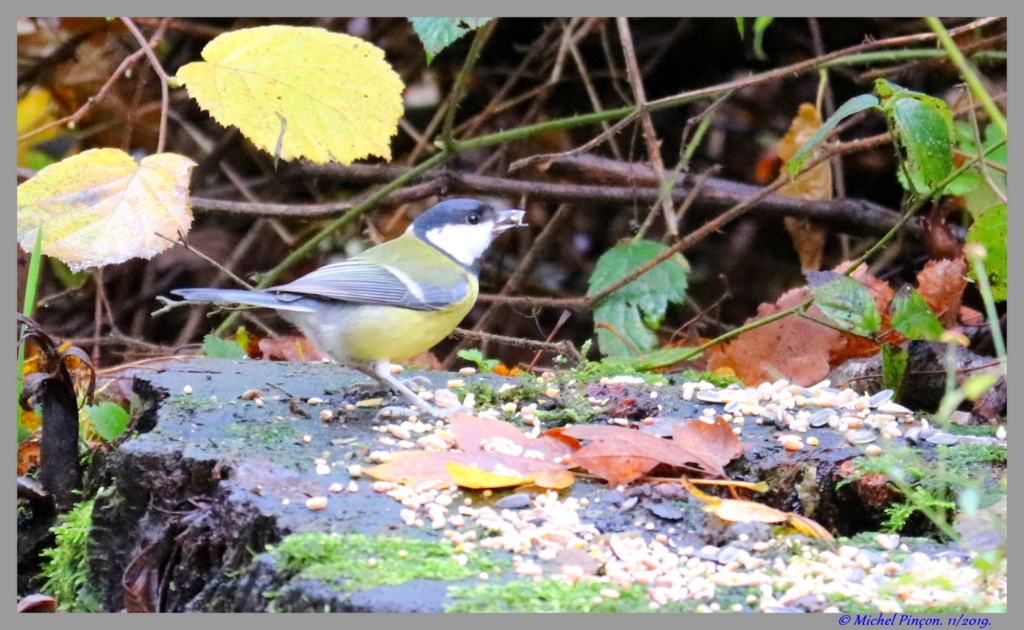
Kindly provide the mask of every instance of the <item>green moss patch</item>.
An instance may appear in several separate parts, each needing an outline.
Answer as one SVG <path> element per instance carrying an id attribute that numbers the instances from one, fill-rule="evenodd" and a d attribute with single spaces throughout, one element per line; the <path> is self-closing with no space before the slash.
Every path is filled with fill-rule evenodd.
<path id="1" fill-rule="evenodd" d="M 450 541 L 427 542 L 396 537 L 381 536 L 370 538 L 361 534 L 347 534 L 308 532 L 288 536 L 275 546 L 268 546 L 268 550 L 279 570 L 303 578 L 332 582 L 342 579 L 349 593 L 378 585 L 395 585 L 421 578 L 449 581 L 467 578 L 483 572 L 499 572 L 511 565 L 495 561 L 489 553 L 479 552 L 460 554 Z"/>

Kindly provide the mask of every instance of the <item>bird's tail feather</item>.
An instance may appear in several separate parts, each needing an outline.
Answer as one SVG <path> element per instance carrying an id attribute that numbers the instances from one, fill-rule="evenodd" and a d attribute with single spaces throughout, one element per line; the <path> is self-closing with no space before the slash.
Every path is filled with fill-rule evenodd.
<path id="1" fill-rule="evenodd" d="M 273 294 L 264 292 L 235 289 L 190 288 L 172 290 L 171 293 L 181 297 L 187 302 L 241 304 L 297 312 L 313 312 L 312 308 L 303 304 L 303 300 L 293 302 L 283 301 Z"/>

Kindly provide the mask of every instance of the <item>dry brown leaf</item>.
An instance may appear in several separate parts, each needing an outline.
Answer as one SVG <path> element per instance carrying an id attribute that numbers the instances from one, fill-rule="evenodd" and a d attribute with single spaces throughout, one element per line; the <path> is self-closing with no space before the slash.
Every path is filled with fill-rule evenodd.
<path id="1" fill-rule="evenodd" d="M 796 384 L 806 386 L 818 382 L 825 377 L 832 368 L 851 358 L 869 357 L 879 352 L 879 346 L 871 341 L 837 331 L 808 319 L 793 316 L 745 332 L 729 344 L 712 348 L 709 352 L 708 370 L 732 369 L 739 378 L 749 385 L 785 378 Z M 868 274 L 864 264 L 850 275 L 862 283 L 872 294 L 882 317 L 881 337 L 887 341 L 899 342 L 900 336 L 891 329 L 888 307 L 895 293 L 888 284 Z M 759 306 L 757 316 L 746 321 L 749 323 L 792 307 L 806 300 L 810 295 L 807 287 L 798 287 L 784 293 L 775 304 L 763 304 Z M 809 318 L 826 321 L 827 317 L 813 304 L 807 311 Z M 836 271 L 842 271 L 849 265 L 843 264 L 836 267 Z"/>
<path id="2" fill-rule="evenodd" d="M 928 261 L 917 277 L 918 291 L 928 305 L 936 315 L 944 328 L 950 328 L 956 325 L 964 290 L 967 284 L 967 268 L 963 257 L 952 260 L 946 259 Z"/>
<path id="3" fill-rule="evenodd" d="M 594 441 L 581 448 L 572 455 L 572 461 L 589 472 L 607 481 L 610 486 L 629 483 L 641 477 L 659 464 L 658 460 L 650 457 L 633 455 L 623 452 L 619 445 L 600 441 Z"/>
<path id="4" fill-rule="evenodd" d="M 262 358 L 268 360 L 279 360 L 301 362 L 322 362 L 322 354 L 303 335 L 297 335 L 258 339 L 257 346 Z"/>
<path id="5" fill-rule="evenodd" d="M 801 262 L 801 268 L 807 270 L 820 270 L 828 232 L 826 228 L 816 222 L 796 217 L 786 217 L 784 221 L 785 226 L 790 235 Z M 833 189 L 831 169 L 828 161 L 814 167 L 798 179 L 787 182 L 779 191 L 780 195 L 809 200 L 825 200 L 833 198 Z M 820 129 L 822 123 L 819 111 L 811 104 L 805 103 L 800 105 L 797 116 L 793 120 L 787 135 L 778 143 L 778 153 L 783 162 L 788 162 L 800 147 Z M 784 166 L 780 179 L 790 179 Z M 823 150 L 820 146 L 811 154 L 815 157 Z"/>
<path id="6" fill-rule="evenodd" d="M 750 446 L 739 441 L 729 424 L 719 415 L 712 424 L 696 419 L 674 426 L 672 430 L 674 443 L 695 457 L 698 464 L 710 474 L 719 477 L 725 477 L 724 465 L 741 454 Z"/>
<path id="7" fill-rule="evenodd" d="M 455 485 L 457 481 L 450 475 L 448 467 L 450 462 L 484 472 L 509 477 L 521 475 L 520 484 L 533 483 L 542 487 L 550 487 L 543 484 L 550 482 L 555 484 L 554 488 L 562 488 L 565 480 L 564 475 L 554 474 L 566 470 L 563 465 L 500 453 L 478 452 L 453 452 L 402 451 L 394 453 L 388 462 L 365 469 L 365 473 L 377 479 L 397 482 L 420 489 L 439 488 Z M 468 477 L 469 479 L 478 481 L 484 477 Z M 502 482 L 497 488 L 509 485 Z M 461 472 L 464 468 L 456 468 Z"/>
<path id="8" fill-rule="evenodd" d="M 477 417 L 467 413 L 455 412 L 449 422 L 452 434 L 459 449 L 468 452 L 484 450 L 493 450 L 501 445 L 496 441 L 502 439 L 522 448 L 524 452 L 531 451 L 542 454 L 545 461 L 554 462 L 557 458 L 566 456 L 574 450 L 569 444 L 553 437 L 542 436 L 532 439 L 515 426 L 508 422 Z"/>
<path id="9" fill-rule="evenodd" d="M 744 332 L 728 345 L 712 348 L 709 352 L 708 370 L 731 368 L 740 379 L 749 385 L 786 378 L 796 384 L 810 385 L 820 381 L 830 371 L 829 356 L 832 348 L 841 342 L 842 335 L 837 331 L 803 318 L 790 317 Z M 746 323 L 769 316 L 806 300 L 810 296 L 806 287 L 799 287 L 784 294 L 776 304 L 759 305 L 756 317 L 748 319 Z M 813 306 L 809 312 L 812 316 L 825 317 Z"/>

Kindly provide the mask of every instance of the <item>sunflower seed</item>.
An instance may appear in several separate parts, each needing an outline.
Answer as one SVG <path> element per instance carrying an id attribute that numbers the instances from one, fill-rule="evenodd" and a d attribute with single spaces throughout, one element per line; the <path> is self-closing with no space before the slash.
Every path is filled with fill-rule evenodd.
<path id="1" fill-rule="evenodd" d="M 825 408 L 827 409 L 821 409 L 811 414 L 807 419 L 808 423 L 811 427 L 819 428 L 827 425 L 830 417 L 831 416 L 835 415 L 833 410 Z"/>
<path id="2" fill-rule="evenodd" d="M 697 400 L 702 402 L 709 403 L 721 403 L 724 401 L 721 397 L 717 392 L 713 391 L 698 391 L 696 395 Z"/>
<path id="3" fill-rule="evenodd" d="M 846 439 L 853 444 L 866 444 L 875 441 L 876 437 L 873 431 L 869 430 L 854 430 L 846 433 Z"/>
<path id="4" fill-rule="evenodd" d="M 913 412 L 908 408 L 893 402 L 886 402 L 877 406 L 876 409 L 879 413 L 897 415 L 912 415 Z"/>
<path id="5" fill-rule="evenodd" d="M 872 407 L 877 407 L 882 404 L 886 403 L 891 400 L 894 393 L 894 391 L 890 389 L 882 390 L 871 396 L 868 400 L 869 405 Z"/>

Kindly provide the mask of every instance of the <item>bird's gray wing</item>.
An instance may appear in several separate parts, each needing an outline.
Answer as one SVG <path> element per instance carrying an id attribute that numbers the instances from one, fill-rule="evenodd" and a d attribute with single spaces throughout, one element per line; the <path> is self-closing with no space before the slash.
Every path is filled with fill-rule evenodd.
<path id="1" fill-rule="evenodd" d="M 362 304 L 393 306 L 417 310 L 441 310 L 466 297 L 469 287 L 467 277 L 446 286 L 425 286 L 400 270 L 388 265 L 383 265 L 359 259 L 351 259 L 346 261 L 322 267 L 290 283 L 270 288 L 266 291 L 277 294 L 278 298 L 287 301 L 286 294 L 295 294 L 295 299 L 304 296 Z"/>

